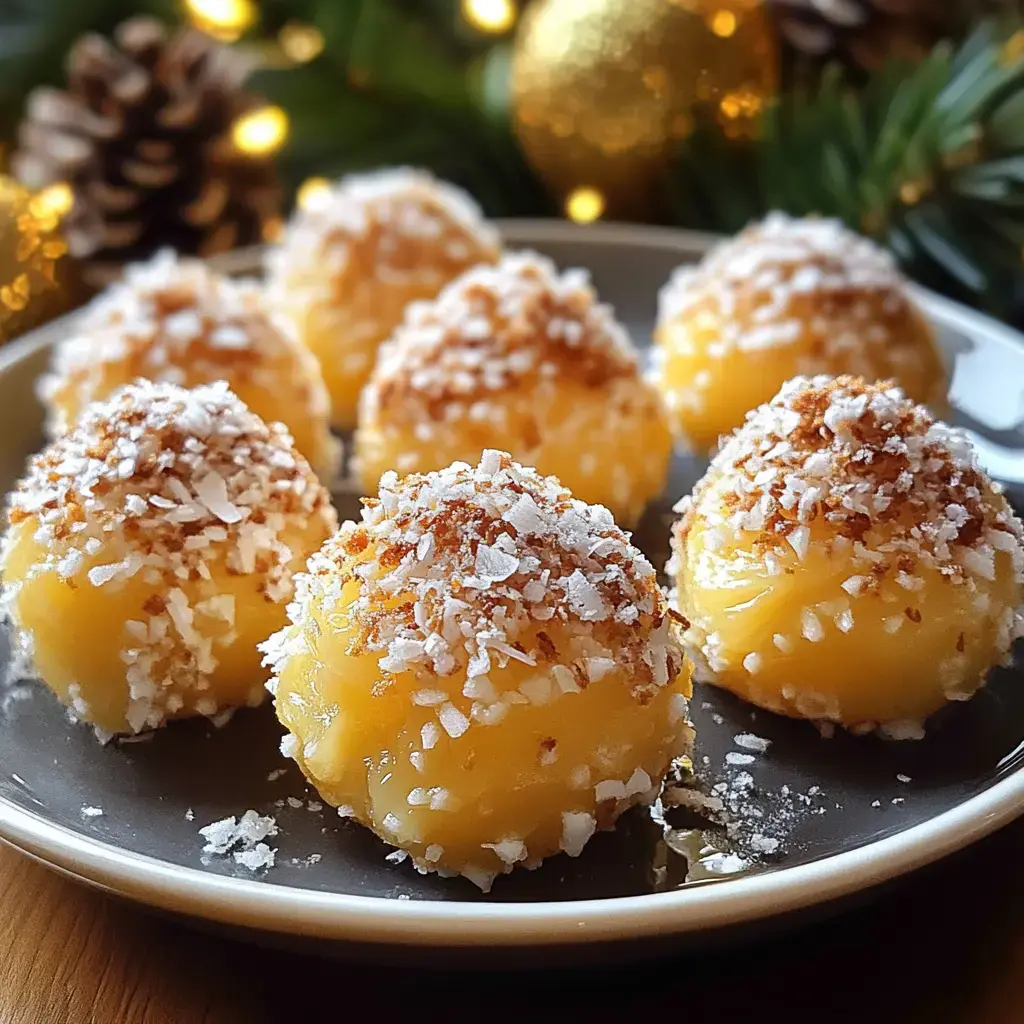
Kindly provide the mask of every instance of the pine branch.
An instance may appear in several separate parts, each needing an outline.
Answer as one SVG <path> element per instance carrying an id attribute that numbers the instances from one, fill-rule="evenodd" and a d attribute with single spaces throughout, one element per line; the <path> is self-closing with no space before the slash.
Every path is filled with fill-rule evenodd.
<path id="1" fill-rule="evenodd" d="M 862 89 L 854 91 L 835 68 L 826 72 L 817 90 L 785 94 L 766 114 L 762 139 L 741 151 L 723 142 L 716 127 L 704 124 L 684 146 L 671 185 L 679 222 L 731 233 L 771 209 L 839 217 L 856 229 L 888 244 L 910 273 L 938 288 L 1005 314 L 1011 297 L 1024 277 L 1021 256 L 1024 243 L 1024 29 L 1017 23 L 1015 33 L 985 22 L 957 48 L 942 43 L 920 64 L 890 64 L 872 75 Z"/>
<path id="2" fill-rule="evenodd" d="M 452 31 L 454 6 L 448 19 L 441 18 L 438 3 L 428 4 L 417 18 L 407 0 L 347 0 L 343 5 L 330 0 L 311 0 L 302 15 L 325 34 L 325 49 L 320 58 L 301 67 L 267 70 L 256 75 L 255 88 L 288 111 L 292 124 L 290 141 L 281 156 L 282 173 L 293 188 L 309 175 L 333 175 L 389 164 L 404 163 L 422 165 L 470 190 L 491 216 L 548 212 L 548 200 L 520 152 L 506 115 L 489 109 L 476 86 L 477 48 L 460 42 Z"/>

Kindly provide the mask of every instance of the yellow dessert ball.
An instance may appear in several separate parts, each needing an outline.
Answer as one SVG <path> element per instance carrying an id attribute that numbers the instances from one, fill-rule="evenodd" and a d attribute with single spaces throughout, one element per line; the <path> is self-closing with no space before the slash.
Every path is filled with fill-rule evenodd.
<path id="1" fill-rule="evenodd" d="M 384 346 L 360 404 L 360 420 L 355 439 L 355 465 L 365 493 L 372 493 L 381 474 L 393 468 L 400 473 L 434 471 L 455 461 L 476 462 L 482 449 L 501 446 L 524 464 L 558 477 L 581 501 L 607 506 L 624 526 L 633 526 L 648 502 L 663 490 L 672 443 L 663 404 L 652 386 L 642 378 L 636 349 L 608 306 L 598 303 L 582 269 L 559 274 L 551 261 L 530 252 L 506 254 L 496 266 L 477 266 L 448 286 L 434 302 L 413 305 L 393 339 Z"/>
<path id="2" fill-rule="evenodd" d="M 276 305 L 294 325 L 301 339 L 320 360 L 331 399 L 335 426 L 349 429 L 355 425 L 358 396 L 372 369 L 377 348 L 395 329 L 410 302 L 435 297 L 442 287 L 472 265 L 496 260 L 500 248 L 496 231 L 484 221 L 478 207 L 465 192 L 422 171 L 400 168 L 344 178 L 316 203 L 297 212 L 280 243 L 268 256 L 268 281 Z"/>
<path id="3" fill-rule="evenodd" d="M 311 561 L 289 613 L 293 623 L 263 646 L 275 673 L 276 713 L 288 732 L 281 745 L 325 798 L 394 846 L 409 853 L 419 871 L 464 875 L 486 890 L 496 875 L 562 852 L 577 856 L 596 829 L 611 826 L 626 807 L 653 800 L 673 759 L 689 750 L 692 733 L 687 721 L 688 680 L 677 631 L 650 564 L 615 524 L 607 510 L 578 501 L 556 480 L 520 466 L 504 453 L 486 450 L 475 467 L 460 463 L 428 475 L 384 476 L 378 497 L 367 500 L 361 523 L 347 522 Z"/>
<path id="4" fill-rule="evenodd" d="M 340 446 L 330 433 L 328 395 L 316 360 L 268 311 L 262 290 L 255 281 L 236 281 L 215 273 L 199 260 L 181 259 L 165 250 L 146 263 L 129 267 L 124 281 L 111 287 L 92 303 L 76 326 L 76 333 L 56 347 L 50 372 L 41 380 L 40 393 L 47 407 L 50 433 L 54 436 L 71 428 L 88 403 L 105 399 L 117 389 L 140 378 L 192 387 L 224 380 L 245 404 L 266 422 L 282 421 L 289 429 L 301 454 L 327 479 L 334 474 L 340 460 Z"/>
<path id="5" fill-rule="evenodd" d="M 913 399 L 943 412 L 947 390 L 947 375 L 930 325 L 908 296 L 907 285 L 888 252 L 833 220 L 792 218 L 777 212 L 713 249 L 697 267 L 680 267 L 660 293 L 653 375 L 669 406 L 674 430 L 695 450 L 709 451 L 721 436 L 739 426 L 748 410 L 770 400 L 784 382 L 797 375 L 853 374 L 871 381 L 893 379 Z"/>
<path id="6" fill-rule="evenodd" d="M 267 426 L 220 383 L 191 390 L 142 380 L 85 409 L 77 425 L 33 459 L 27 473 L 9 499 L 9 525 L 0 554 L 1 599 L 12 622 L 25 672 L 38 675 L 77 717 L 89 721 L 101 737 L 152 729 L 174 716 L 211 715 L 223 709 L 260 702 L 266 677 L 256 645 L 286 622 L 286 605 L 293 595 L 293 576 L 338 524 L 328 496 L 280 423 Z"/>
<path id="7" fill-rule="evenodd" d="M 949 701 L 967 700 L 982 686 L 988 669 L 1008 658 L 1012 642 L 1022 633 L 1021 605 L 1024 600 L 1024 532 L 1003 494 L 979 467 L 965 435 L 937 421 L 888 383 L 869 384 L 858 378 L 820 376 L 789 381 L 772 402 L 757 409 L 724 445 L 692 496 L 679 504 L 682 517 L 674 529 L 672 572 L 677 582 L 679 610 L 690 621 L 685 637 L 699 679 L 723 687 L 769 710 L 863 731 L 879 727 L 892 737 L 920 737 L 923 721 Z"/>

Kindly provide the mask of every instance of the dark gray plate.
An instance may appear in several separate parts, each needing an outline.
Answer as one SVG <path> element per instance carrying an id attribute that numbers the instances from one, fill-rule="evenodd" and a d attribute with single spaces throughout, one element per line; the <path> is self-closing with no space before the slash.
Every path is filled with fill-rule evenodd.
<path id="1" fill-rule="evenodd" d="M 222 730 L 202 721 L 177 724 L 145 742 L 99 746 L 86 729 L 70 725 L 56 701 L 36 686 L 7 692 L 0 713 L 0 836 L 75 876 L 160 907 L 231 924 L 326 938 L 414 944 L 528 945 L 646 937 L 707 929 L 782 913 L 853 892 L 944 855 L 1019 814 L 1024 796 L 1020 741 L 1024 735 L 1024 685 L 1017 669 L 997 672 L 981 695 L 938 716 L 921 743 L 894 743 L 842 735 L 824 741 L 812 726 L 753 710 L 722 692 L 698 688 L 692 709 L 697 731 L 696 772 L 705 791 L 717 784 L 740 810 L 743 825 L 732 838 L 686 831 L 702 823 L 675 810 L 662 821 L 644 811 L 629 814 L 614 833 L 598 835 L 578 860 L 556 857 L 538 870 L 501 878 L 487 897 L 463 880 L 443 880 L 384 862 L 387 849 L 368 832 L 318 806 L 294 765 L 278 755 L 279 730 L 270 707 L 240 713 Z M 976 432 L 987 466 L 1015 489 L 1024 482 L 1024 351 L 1013 331 L 924 292 L 919 297 L 939 329 L 954 372 L 952 398 L 959 420 Z M 677 263 L 696 257 L 708 243 L 703 237 L 644 228 L 521 222 L 504 226 L 508 241 L 545 251 L 563 266 L 589 266 L 601 296 L 612 303 L 640 345 L 648 345 L 657 289 Z M 0 492 L 7 490 L 40 440 L 41 413 L 32 384 L 68 324 L 59 322 L 0 352 Z M 278 817 L 277 865 L 260 879 L 222 860 L 203 864 L 199 826 L 249 808 Z M 658 565 L 665 561 L 670 504 L 691 487 L 702 467 L 692 460 L 678 459 L 665 497 L 643 521 L 636 539 Z M 705 840 L 738 851 L 748 859 L 746 871 L 716 881 L 698 867 L 687 877 L 688 859 Z M 742 731 L 771 740 L 770 749 L 745 766 L 725 763 Z M 253 270 L 254 256 L 239 253 L 228 262 L 237 270 Z M 338 496 L 342 514 L 353 514 L 354 496 Z M 770 856 L 752 856 L 751 836 L 756 847 L 778 847 Z M 101 816 L 83 815 L 84 807 L 101 808 Z"/>

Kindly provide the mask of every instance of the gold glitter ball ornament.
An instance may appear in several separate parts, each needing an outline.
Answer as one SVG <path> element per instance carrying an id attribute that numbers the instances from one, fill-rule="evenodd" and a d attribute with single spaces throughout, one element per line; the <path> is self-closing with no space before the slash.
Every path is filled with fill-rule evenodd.
<path id="1" fill-rule="evenodd" d="M 71 304 L 68 269 L 67 246 L 60 232 L 60 221 L 67 208 L 70 196 L 57 184 L 34 194 L 12 178 L 0 175 L 0 345 L 61 312 Z"/>
<path id="2" fill-rule="evenodd" d="M 692 130 L 695 114 L 702 109 L 713 113 L 729 137 L 749 136 L 756 131 L 758 116 L 775 93 L 777 81 L 777 45 L 762 0 L 538 0 L 525 12 L 517 35 L 512 66 L 512 98 L 516 131 L 529 161 L 551 190 L 563 200 L 581 186 L 602 193 L 608 217 L 644 216 L 657 201 L 657 176 L 664 170 L 675 146 Z"/>

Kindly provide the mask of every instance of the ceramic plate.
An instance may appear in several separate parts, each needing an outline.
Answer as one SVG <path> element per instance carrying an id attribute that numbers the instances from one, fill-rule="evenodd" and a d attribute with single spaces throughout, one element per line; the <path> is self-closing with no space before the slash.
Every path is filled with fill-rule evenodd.
<path id="1" fill-rule="evenodd" d="M 57 702 L 40 687 L 7 688 L 0 717 L 0 837 L 75 877 L 160 908 L 247 929 L 387 946 L 541 947 L 699 934 L 810 907 L 878 884 L 960 848 L 1012 819 L 1024 806 L 1021 740 L 1024 735 L 1024 677 L 1015 669 L 998 671 L 977 698 L 937 716 L 923 741 L 898 743 L 840 735 L 825 741 L 812 726 L 753 710 L 723 693 L 698 687 L 693 704 L 698 779 L 735 806 L 744 825 L 731 841 L 681 812 L 630 811 L 615 832 L 598 835 L 577 860 L 555 857 L 538 870 L 500 878 L 486 897 L 463 879 L 444 880 L 385 862 L 386 848 L 368 832 L 339 818 L 306 787 L 296 767 L 278 755 L 279 730 L 270 707 L 241 712 L 223 729 L 198 721 L 176 724 L 146 741 L 99 746 L 86 729 L 69 724 Z M 975 433 L 985 464 L 1018 498 L 1024 490 L 1024 348 L 1014 331 L 923 291 L 918 298 L 938 329 L 952 370 L 952 400 L 957 419 Z M 600 296 L 612 303 L 640 346 L 648 346 L 657 291 L 675 265 L 698 257 L 710 240 L 681 232 L 611 225 L 581 228 L 551 221 L 504 224 L 508 243 L 542 250 L 563 266 L 589 267 Z M 9 489 L 40 440 L 41 411 L 32 384 L 46 363 L 50 344 L 69 329 L 66 319 L 0 351 L 0 493 Z M 228 861 L 204 863 L 198 827 L 249 808 L 277 817 L 277 865 L 258 878 Z M 669 488 L 637 532 L 637 540 L 657 565 L 665 562 L 670 504 L 692 486 L 702 467 L 694 460 L 676 459 Z M 733 738 L 745 732 L 771 741 L 767 750 L 747 759 Z M 257 267 L 254 254 L 235 254 L 226 264 L 243 272 Z M 738 858 L 696 858 L 731 842 Z M 340 494 L 342 514 L 352 515 L 356 497 Z M 723 876 L 722 866 L 743 869 Z"/>

